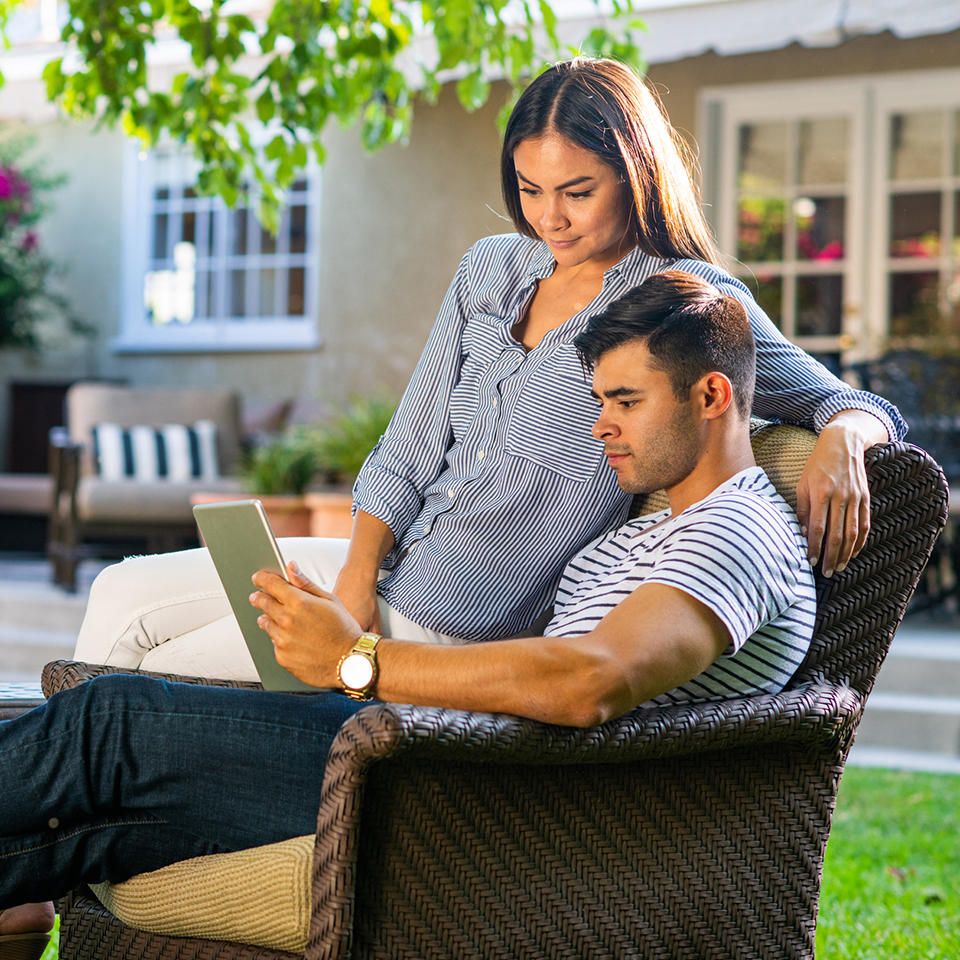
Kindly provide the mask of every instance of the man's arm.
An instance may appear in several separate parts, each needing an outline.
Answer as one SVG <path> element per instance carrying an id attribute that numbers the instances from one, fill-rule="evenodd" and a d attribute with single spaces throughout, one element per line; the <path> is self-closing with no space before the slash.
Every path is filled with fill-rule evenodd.
<path id="1" fill-rule="evenodd" d="M 378 646 L 379 677 L 375 693 L 379 700 L 490 712 L 502 712 L 565 725 L 592 726 L 622 714 L 638 704 L 677 687 L 702 672 L 730 643 L 730 633 L 717 615 L 704 604 L 680 590 L 660 583 L 643 584 L 603 618 L 594 630 L 580 637 L 529 637 L 460 646 L 436 645 L 384 638 Z M 264 612 L 260 623 L 274 642 L 278 662 L 300 679 L 320 687 L 337 687 L 336 665 L 362 631 L 337 598 L 313 584 L 291 567 L 292 584 L 273 574 L 259 572 L 253 579 L 259 590 L 250 601 Z"/>

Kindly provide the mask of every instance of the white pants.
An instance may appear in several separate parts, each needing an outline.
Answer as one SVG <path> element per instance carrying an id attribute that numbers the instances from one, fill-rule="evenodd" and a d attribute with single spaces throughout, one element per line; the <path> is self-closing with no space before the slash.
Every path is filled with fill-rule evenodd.
<path id="1" fill-rule="evenodd" d="M 259 678 L 206 548 L 130 558 L 104 569 L 93 582 L 85 617 L 79 633 L 74 657 L 82 661 L 167 673 L 226 679 L 255 680 Z M 324 589 L 331 588 L 346 556 L 348 539 L 283 538 L 278 541 L 284 560 L 296 560 L 304 574 Z M 453 644 L 458 640 L 418 626 L 379 598 L 383 634 L 401 639 Z"/>

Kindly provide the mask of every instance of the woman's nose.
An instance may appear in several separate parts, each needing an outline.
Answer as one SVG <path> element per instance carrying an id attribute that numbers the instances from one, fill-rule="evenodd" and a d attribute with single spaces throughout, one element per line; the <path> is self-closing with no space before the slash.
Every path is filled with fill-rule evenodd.
<path id="1" fill-rule="evenodd" d="M 564 214 L 560 198 L 556 197 L 547 197 L 544 202 L 540 220 L 541 226 L 545 229 L 550 230 L 561 229 L 567 225 L 567 220 Z"/>

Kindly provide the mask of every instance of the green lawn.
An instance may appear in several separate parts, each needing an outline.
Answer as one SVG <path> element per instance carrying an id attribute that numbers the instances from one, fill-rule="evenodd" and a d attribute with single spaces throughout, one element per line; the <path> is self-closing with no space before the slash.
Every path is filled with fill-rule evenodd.
<path id="1" fill-rule="evenodd" d="M 817 939 L 817 960 L 958 960 L 960 956 L 960 777 L 886 771 L 849 767 L 843 776 L 833 828 L 827 851 Z M 52 944 L 41 960 L 57 960 L 56 947 Z"/>
<path id="2" fill-rule="evenodd" d="M 837 809 L 826 856 L 817 939 L 817 960 L 957 960 L 960 956 L 960 776 L 907 773 L 849 767 L 841 780 Z"/>

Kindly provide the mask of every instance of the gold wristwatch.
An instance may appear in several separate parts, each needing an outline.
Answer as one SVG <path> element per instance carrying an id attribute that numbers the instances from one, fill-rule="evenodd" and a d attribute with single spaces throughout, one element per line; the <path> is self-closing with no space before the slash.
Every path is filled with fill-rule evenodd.
<path id="1" fill-rule="evenodd" d="M 371 698 L 371 692 L 377 680 L 378 670 L 376 655 L 376 647 L 382 636 L 371 632 L 365 632 L 360 635 L 351 650 L 340 659 L 337 668 L 337 678 L 347 696 L 356 700 L 366 700 Z"/>

